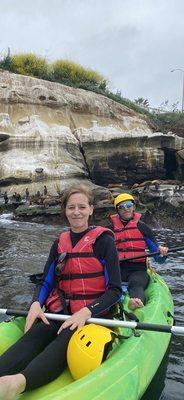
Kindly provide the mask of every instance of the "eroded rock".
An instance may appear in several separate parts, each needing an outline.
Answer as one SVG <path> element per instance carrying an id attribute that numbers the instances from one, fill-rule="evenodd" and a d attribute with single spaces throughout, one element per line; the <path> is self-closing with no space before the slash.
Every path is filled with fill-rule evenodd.
<path id="1" fill-rule="evenodd" d="M 162 179 L 176 175 L 183 177 L 183 139 L 176 136 L 171 133 L 164 135 L 159 132 L 153 134 L 151 125 L 145 116 L 137 114 L 132 110 L 103 96 L 80 89 L 76 89 L 59 84 L 21 75 L 17 75 L 4 71 L 0 71 L 0 136 L 1 140 L 0 145 L 0 183 L 2 190 L 12 193 L 17 190 L 23 195 L 27 186 L 30 193 L 34 194 L 46 184 L 51 195 L 55 195 L 69 184 L 77 179 L 90 181 L 101 186 L 116 183 L 129 186 L 136 182 L 140 183 L 145 180 Z"/>

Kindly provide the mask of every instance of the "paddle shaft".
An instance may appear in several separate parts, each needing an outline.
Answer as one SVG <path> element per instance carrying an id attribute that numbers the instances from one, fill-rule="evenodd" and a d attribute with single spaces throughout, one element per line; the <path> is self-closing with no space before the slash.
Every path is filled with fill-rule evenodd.
<path id="1" fill-rule="evenodd" d="M 122 327 L 142 330 L 159 332 L 177 334 L 184 334 L 184 327 L 180 326 L 172 326 L 156 324 L 145 323 L 141 323 L 132 321 L 122 321 L 109 319 L 97 318 L 91 318 L 86 321 L 88 323 L 92 323 L 101 325 L 109 327 Z M 28 313 L 28 311 L 15 310 L 11 309 L 0 309 L 0 314 L 4 314 L 14 316 L 22 316 L 26 317 Z M 59 314 L 45 313 L 46 318 L 53 320 L 62 321 L 68 320 L 67 319 L 71 316 Z"/>
<path id="2" fill-rule="evenodd" d="M 141 255 L 128 258 L 125 258 L 121 259 L 121 262 L 126 261 L 138 259 L 143 258 L 152 257 L 156 255 L 159 255 L 160 254 L 159 251 L 157 251 L 155 252 L 149 253 L 145 254 L 145 253 Z M 184 250 L 184 246 L 180 247 L 178 247 L 170 248 L 168 251 L 168 253 L 177 251 L 182 250 Z"/>

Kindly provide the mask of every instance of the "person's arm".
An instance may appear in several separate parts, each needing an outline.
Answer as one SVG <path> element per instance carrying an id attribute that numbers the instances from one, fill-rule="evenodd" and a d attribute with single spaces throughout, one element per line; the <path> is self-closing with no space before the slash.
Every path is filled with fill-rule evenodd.
<path id="1" fill-rule="evenodd" d="M 37 318 L 41 319 L 44 323 L 49 325 L 49 322 L 45 316 L 42 307 L 46 299 L 50 293 L 54 285 L 54 280 L 55 262 L 57 255 L 57 248 L 58 240 L 56 240 L 53 244 L 51 248 L 49 256 L 44 269 L 43 276 L 40 282 L 36 287 L 34 294 L 32 303 L 29 310 L 27 318 L 26 317 L 25 332 L 27 332 L 28 331 L 36 320 Z"/>
<path id="2" fill-rule="evenodd" d="M 139 221 L 138 224 L 138 228 L 141 232 L 142 233 L 148 249 L 149 249 L 150 252 L 159 252 L 159 255 L 155 255 L 154 257 L 155 261 L 159 263 L 160 264 L 164 263 L 167 257 L 168 248 L 164 246 L 158 245 L 157 241 L 153 232 L 151 228 L 147 225 L 141 221 Z"/>
<path id="3" fill-rule="evenodd" d="M 58 257 L 57 247 L 58 245 L 58 240 L 59 239 L 55 240 L 51 247 L 49 256 L 48 257 L 47 261 L 44 268 L 43 275 L 40 281 L 36 286 L 33 297 L 33 302 L 38 301 L 42 307 L 46 299 L 49 295 L 54 286 L 55 282 L 55 269 L 56 261 Z"/>

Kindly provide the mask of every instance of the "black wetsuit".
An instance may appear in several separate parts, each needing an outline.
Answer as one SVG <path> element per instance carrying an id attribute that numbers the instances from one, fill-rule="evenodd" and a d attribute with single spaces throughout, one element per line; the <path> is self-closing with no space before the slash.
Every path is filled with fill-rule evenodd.
<path id="1" fill-rule="evenodd" d="M 65 329 L 57 336 L 57 332 L 62 322 L 55 321 L 51 321 L 49 326 L 41 322 L 36 323 L 21 339 L 0 357 L 0 376 L 9 374 L 22 373 L 26 379 L 26 391 L 42 386 L 59 376 L 62 372 L 66 365 L 66 355 L 68 342 L 73 333 L 69 328 Z M 121 295 L 121 283 L 118 257 L 113 237 L 108 233 L 105 232 L 97 239 L 93 247 L 94 253 L 98 258 L 105 261 L 105 268 L 106 280 L 108 287 L 107 291 L 100 297 L 87 306 L 90 310 L 93 317 L 98 315 L 108 309 L 120 299 Z M 58 239 L 53 243 L 44 271 L 44 277 L 49 275 L 50 267 L 57 256 L 57 249 Z M 71 238 L 73 247 L 87 231 L 78 234 L 71 232 Z M 37 288 L 34 295 L 33 301 L 39 300 L 42 301 L 39 297 L 44 285 L 44 279 Z"/>

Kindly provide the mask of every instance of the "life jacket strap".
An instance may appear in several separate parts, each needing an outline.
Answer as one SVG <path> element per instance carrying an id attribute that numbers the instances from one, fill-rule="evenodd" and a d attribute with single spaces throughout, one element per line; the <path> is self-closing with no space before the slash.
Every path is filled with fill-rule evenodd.
<path id="1" fill-rule="evenodd" d="M 92 252 L 73 252 L 71 253 L 67 253 L 66 255 L 66 259 L 77 258 L 86 258 L 95 257 L 94 253 Z"/>
<path id="2" fill-rule="evenodd" d="M 66 280 L 79 279 L 92 278 L 99 277 L 104 275 L 104 272 L 103 271 L 99 271 L 99 272 L 90 273 L 72 274 L 61 274 L 60 276 L 60 280 Z"/>
<path id="3" fill-rule="evenodd" d="M 138 238 L 122 238 L 115 240 L 115 243 L 118 243 L 131 241 L 131 242 L 135 241 L 139 241 L 142 239 Z"/>
<path id="4" fill-rule="evenodd" d="M 118 249 L 117 248 L 118 252 L 124 252 L 122 251 L 126 252 L 124 251 L 133 252 L 140 252 L 142 250 L 143 252 L 143 249 L 141 248 L 129 248 L 123 247 L 125 248 Z M 140 258 L 144 258 L 146 254 L 144 255 L 143 253 Z"/>
<path id="5" fill-rule="evenodd" d="M 128 227 L 124 226 L 126 227 L 119 228 L 115 228 L 113 231 L 114 233 L 123 232 L 126 230 L 134 230 L 138 228 L 136 226 Z"/>
<path id="6" fill-rule="evenodd" d="M 103 292 L 99 292 L 101 293 L 87 294 L 78 294 L 68 293 L 64 293 L 64 295 L 65 299 L 74 300 L 91 299 L 95 299 L 105 293 Z"/>

